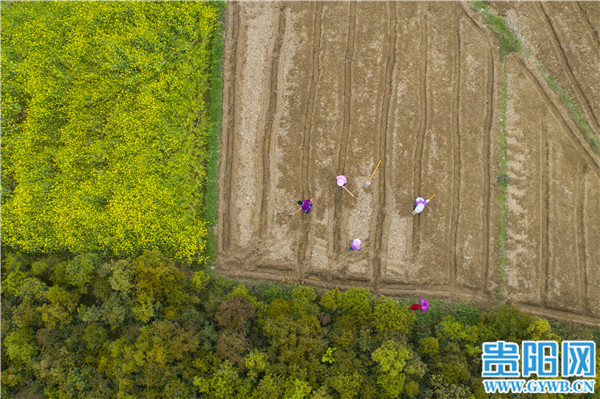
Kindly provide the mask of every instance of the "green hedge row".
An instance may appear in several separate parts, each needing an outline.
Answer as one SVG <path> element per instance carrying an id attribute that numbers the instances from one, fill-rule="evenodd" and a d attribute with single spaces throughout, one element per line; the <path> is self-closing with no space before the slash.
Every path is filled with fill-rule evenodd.
<path id="1" fill-rule="evenodd" d="M 222 5 L 205 2 L 14 2 L 2 4 L 2 202 L 3 244 L 28 253 L 47 253 L 67 251 L 75 253 L 96 252 L 127 256 L 139 254 L 145 249 L 158 249 L 178 259 L 203 260 L 207 228 L 202 215 L 206 177 L 207 139 L 211 126 L 207 113 L 212 39 L 219 30 Z"/>
<path id="2" fill-rule="evenodd" d="M 336 398 L 390 399 L 395 398 L 486 398 L 481 379 L 481 343 L 488 341 L 504 341 L 581 339 L 599 341 L 600 331 L 573 327 L 555 329 L 548 322 L 504 305 L 487 313 L 465 303 L 450 304 L 433 299 L 427 313 L 409 311 L 410 301 L 371 296 L 367 290 L 353 288 L 343 293 L 336 290 L 317 292 L 312 287 L 253 282 L 246 285 L 214 275 L 191 271 L 155 252 L 147 252 L 137 258 L 105 261 L 92 254 L 65 259 L 55 257 L 37 258 L 14 254 L 5 255 L 2 264 L 2 397 L 36 397 L 41 394 L 54 398 L 212 398 L 216 399 L 281 398 L 313 399 Z M 600 359 L 598 355 L 596 385 L 600 382 Z M 543 393 L 517 397 L 548 398 Z"/>

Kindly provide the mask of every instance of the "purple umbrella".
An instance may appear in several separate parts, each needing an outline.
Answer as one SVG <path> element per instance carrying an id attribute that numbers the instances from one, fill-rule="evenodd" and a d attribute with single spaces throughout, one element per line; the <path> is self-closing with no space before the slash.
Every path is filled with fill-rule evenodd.
<path id="1" fill-rule="evenodd" d="M 360 251 L 361 247 L 361 240 L 357 238 L 358 239 L 354 239 L 351 243 L 351 249 L 353 250 Z"/>
<path id="2" fill-rule="evenodd" d="M 426 312 L 429 307 L 429 303 L 425 300 L 426 299 L 420 298 L 421 304 L 421 308 L 424 314 Z"/>

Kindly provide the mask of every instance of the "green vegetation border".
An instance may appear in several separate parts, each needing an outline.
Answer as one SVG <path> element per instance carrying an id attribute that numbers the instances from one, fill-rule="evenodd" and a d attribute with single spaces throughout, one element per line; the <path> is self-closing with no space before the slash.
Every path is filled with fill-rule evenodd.
<path id="1" fill-rule="evenodd" d="M 556 77 L 549 73 L 546 67 L 540 62 L 538 62 L 538 66 L 543 76 L 551 88 L 559 97 L 566 107 L 571 117 L 577 126 L 582 132 L 596 154 L 600 155 L 600 137 L 596 136 L 579 107 L 574 104 L 573 103 L 566 90 L 561 86 Z"/>
<path id="2" fill-rule="evenodd" d="M 491 12 L 486 4 L 482 1 L 477 1 L 470 4 L 471 8 L 482 15 L 485 21 L 496 35 L 500 43 L 500 60 L 501 90 L 499 120 L 499 140 L 498 173 L 497 181 L 498 189 L 497 200 L 499 209 L 499 213 L 497 221 L 498 233 L 498 260 L 500 268 L 501 283 L 497 293 L 500 300 L 504 301 L 507 297 L 507 286 L 506 263 L 507 259 L 506 250 L 506 241 L 507 237 L 506 233 L 508 221 L 508 214 L 507 191 L 510 180 L 508 173 L 507 158 L 506 125 L 506 118 L 508 87 L 507 78 L 505 70 L 505 58 L 507 54 L 514 51 L 518 52 L 522 52 L 523 48 L 520 40 L 508 26 L 503 18 Z"/>
<path id="3" fill-rule="evenodd" d="M 215 2 L 219 13 L 219 18 L 221 31 L 214 34 L 211 49 L 211 71 L 209 95 L 209 109 L 208 113 L 211 126 L 208 139 L 208 157 L 206 191 L 204 208 L 203 213 L 209 228 L 206 241 L 206 258 L 205 265 L 211 265 L 214 263 L 216 254 L 216 236 L 214 230 L 216 223 L 218 204 L 218 175 L 219 155 L 220 135 L 222 111 L 222 96 L 223 78 L 222 69 L 224 50 L 224 38 L 222 30 L 226 5 L 225 1 Z"/>

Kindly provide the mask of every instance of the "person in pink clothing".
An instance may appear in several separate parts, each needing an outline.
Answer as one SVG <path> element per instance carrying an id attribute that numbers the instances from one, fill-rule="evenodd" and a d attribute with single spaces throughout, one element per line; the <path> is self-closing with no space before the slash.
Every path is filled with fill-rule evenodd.
<path id="1" fill-rule="evenodd" d="M 352 251 L 360 251 L 361 247 L 361 240 L 357 238 L 351 242 L 351 244 L 349 250 Z"/>
<path id="2" fill-rule="evenodd" d="M 338 186 L 341 187 L 345 186 L 347 184 L 347 180 L 345 176 L 344 175 L 340 175 L 336 177 L 336 181 Z"/>

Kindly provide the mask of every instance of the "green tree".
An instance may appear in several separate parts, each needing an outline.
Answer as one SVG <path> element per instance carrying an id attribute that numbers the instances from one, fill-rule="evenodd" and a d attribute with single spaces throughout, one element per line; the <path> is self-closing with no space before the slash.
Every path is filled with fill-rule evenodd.
<path id="1" fill-rule="evenodd" d="M 321 298 L 320 303 L 322 307 L 330 311 L 334 311 L 339 309 L 341 301 L 341 292 L 336 288 L 325 292 Z"/>
<path id="2" fill-rule="evenodd" d="M 406 335 L 410 332 L 415 315 L 408 310 L 406 306 L 401 306 L 397 301 L 384 297 L 382 297 L 376 300 L 373 316 L 374 318 L 373 323 L 376 329 L 379 333 L 386 334 Z"/>
<path id="3" fill-rule="evenodd" d="M 33 331 L 28 328 L 17 328 L 10 332 L 4 341 L 5 348 L 9 359 L 19 365 L 30 365 L 35 363 L 36 357 L 39 352 L 39 347 L 35 344 Z"/>
<path id="4" fill-rule="evenodd" d="M 392 398 L 398 397 L 403 390 L 408 376 L 418 378 L 424 375 L 425 369 L 421 361 L 415 358 L 415 354 L 411 349 L 392 340 L 386 340 L 371 355 L 372 359 L 378 364 L 377 369 L 377 382 L 385 397 Z M 414 395 L 414 384 L 410 384 L 409 389 L 410 393 Z"/>
<path id="5" fill-rule="evenodd" d="M 437 338 L 433 337 L 423 337 L 419 342 L 419 353 L 423 356 L 436 356 L 439 352 L 439 343 Z"/>
<path id="6" fill-rule="evenodd" d="M 244 392 L 240 392 L 244 383 L 238 372 L 232 364 L 227 361 L 220 364 L 213 374 L 207 378 L 203 377 L 195 377 L 193 383 L 198 389 L 200 393 L 205 393 L 209 399 L 221 399 L 244 398 Z"/>
<path id="7" fill-rule="evenodd" d="M 292 293 L 292 313 L 294 317 L 299 318 L 305 315 L 317 315 L 319 311 L 318 305 L 315 302 L 317 295 L 312 287 L 305 286 L 301 286 L 294 289 Z"/>
<path id="8" fill-rule="evenodd" d="M 371 294 L 367 289 L 351 288 L 343 293 L 340 300 L 340 308 L 343 314 L 359 316 L 368 316 L 371 312 Z"/>

